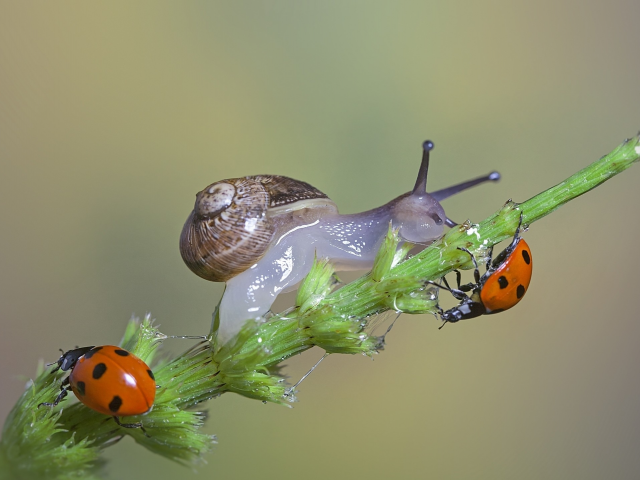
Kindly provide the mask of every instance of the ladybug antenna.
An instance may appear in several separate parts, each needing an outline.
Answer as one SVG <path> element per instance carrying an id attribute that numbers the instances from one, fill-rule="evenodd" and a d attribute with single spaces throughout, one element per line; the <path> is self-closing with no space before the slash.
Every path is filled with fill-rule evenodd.
<path id="1" fill-rule="evenodd" d="M 442 326 L 443 327 L 448 323 L 449 323 L 449 320 L 446 320 L 442 319 L 442 325 L 441 324 L 438 328 L 438 330 L 442 330 Z M 440 316 L 441 319 L 444 312 L 440 306 L 439 304 L 438 307 L 438 313 Z M 434 312 L 435 317 L 438 318 L 438 314 L 437 316 Z M 446 288 L 444 289 L 447 290 L 451 291 L 450 289 Z M 441 288 L 445 288 L 443 287 L 441 286 Z"/>
<path id="2" fill-rule="evenodd" d="M 54 369 L 49 373 L 52 374 L 58 371 L 60 367 L 60 361 L 66 352 L 63 349 L 59 348 L 59 352 L 60 351 L 62 355 L 59 360 L 51 363 L 45 364 L 45 367 L 49 367 L 53 365 L 58 364 L 58 367 Z"/>
<path id="3" fill-rule="evenodd" d="M 425 283 L 430 284 L 436 286 L 447 291 L 451 292 L 451 290 L 448 285 L 448 282 L 446 287 L 440 284 L 436 283 L 432 281 L 428 281 Z M 437 314 L 439 314 L 442 319 L 442 314 L 444 313 L 443 309 L 438 305 L 437 306 L 437 312 L 433 314 L 435 315 L 437 319 Z M 439 328 L 438 326 L 438 330 L 442 329 L 446 323 L 450 323 L 447 321 L 449 320 L 443 319 L 443 323 Z M 446 281 L 445 277 L 442 277 L 442 280 Z M 389 331 L 391 328 L 390 326 Z"/>
<path id="4" fill-rule="evenodd" d="M 438 202 L 460 192 L 480 184 L 488 182 L 496 182 L 500 180 L 501 176 L 499 172 L 494 171 L 484 176 L 478 177 L 474 179 L 433 192 L 431 194 Z"/>
<path id="5" fill-rule="evenodd" d="M 438 330 L 441 330 L 448 322 L 449 324 L 448 320 L 444 319 L 443 318 L 443 323 L 438 328 Z M 438 312 L 440 315 L 442 320 L 442 316 L 443 312 L 442 308 L 438 306 Z"/>
<path id="6" fill-rule="evenodd" d="M 55 362 L 47 364 L 46 363 L 45 367 L 49 367 L 53 365 L 58 365 L 53 369 L 51 370 L 50 374 L 55 374 L 59 369 L 60 371 L 60 366 L 59 362 Z"/>
<path id="7" fill-rule="evenodd" d="M 430 152 L 434 147 L 433 141 L 427 140 L 422 144 L 423 150 L 423 155 L 421 164 L 415 186 L 414 187 L 411 194 L 418 195 L 426 193 L 426 186 L 429 164 L 429 158 Z"/>

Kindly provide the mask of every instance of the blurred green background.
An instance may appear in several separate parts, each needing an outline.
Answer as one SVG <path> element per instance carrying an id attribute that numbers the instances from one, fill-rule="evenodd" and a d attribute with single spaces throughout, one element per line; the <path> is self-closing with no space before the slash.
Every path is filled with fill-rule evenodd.
<path id="1" fill-rule="evenodd" d="M 443 2 L 291 1 L 262 0 L 250 2 L 3 2 L 0 6 L 0 241 L 0 418 L 4 419 L 40 359 L 57 360 L 59 348 L 118 342 L 129 317 L 151 311 L 167 334 L 205 334 L 222 287 L 200 280 L 182 264 L 176 244 L 197 191 L 219 178 L 274 172 L 310 182 L 333 198 L 344 213 L 372 208 L 412 188 L 425 138 L 435 140 L 429 184 L 434 190 L 497 169 L 504 180 L 445 201 L 451 218 L 481 220 L 511 198 L 519 202 L 558 182 L 607 152 L 640 128 L 640 4 L 636 1 Z M 438 330 L 433 316 L 402 316 L 387 339 L 388 349 L 374 358 L 331 356 L 300 388 L 299 403 L 290 409 L 229 395 L 210 402 L 207 431 L 219 435 L 219 446 L 198 469 L 200 478 L 315 478 L 566 479 L 637 478 L 640 470 L 640 324 L 634 301 L 640 261 L 637 247 L 640 167 L 636 167 L 535 224 L 525 237 L 533 249 L 535 272 L 527 298 L 511 311 Z M 107 478 L 190 478 L 199 475 L 145 451 L 128 438 L 107 451 Z M 323 354 L 316 349 L 286 362 L 293 382 Z M 177 353 L 189 345 L 175 339 L 166 349 Z"/>

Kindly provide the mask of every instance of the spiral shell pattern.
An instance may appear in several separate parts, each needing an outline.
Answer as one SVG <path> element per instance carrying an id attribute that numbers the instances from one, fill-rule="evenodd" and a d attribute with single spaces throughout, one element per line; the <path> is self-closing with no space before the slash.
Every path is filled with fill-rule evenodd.
<path id="1" fill-rule="evenodd" d="M 328 198 L 325 194 L 306 183 L 282 176 L 262 175 L 223 180 L 212 184 L 197 194 L 195 205 L 183 228 L 180 241 L 180 250 L 183 260 L 194 273 L 205 279 L 217 282 L 226 281 L 252 266 L 261 259 L 270 246 L 276 229 L 268 212 L 281 210 L 285 211 L 304 207 L 304 200 L 310 200 Z"/>

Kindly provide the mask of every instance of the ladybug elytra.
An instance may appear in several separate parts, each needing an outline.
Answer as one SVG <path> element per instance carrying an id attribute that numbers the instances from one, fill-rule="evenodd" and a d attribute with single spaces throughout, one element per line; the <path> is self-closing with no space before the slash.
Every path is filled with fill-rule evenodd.
<path id="1" fill-rule="evenodd" d="M 63 353 L 51 373 L 55 373 L 57 370 L 70 371 L 69 375 L 63 380 L 60 393 L 53 403 L 46 402 L 39 405 L 56 406 L 71 390 L 84 405 L 100 413 L 112 416 L 118 425 L 128 428 L 142 428 L 142 423 L 122 424 L 118 417 L 143 414 L 150 410 L 155 400 L 156 385 L 153 373 L 146 363 L 131 353 L 117 346 L 108 345 L 106 346 L 93 346 L 77 348 Z"/>

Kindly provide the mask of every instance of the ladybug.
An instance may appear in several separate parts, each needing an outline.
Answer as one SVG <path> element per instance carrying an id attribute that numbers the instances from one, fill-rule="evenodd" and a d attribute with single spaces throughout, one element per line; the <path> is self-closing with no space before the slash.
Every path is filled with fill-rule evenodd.
<path id="1" fill-rule="evenodd" d="M 154 402 L 156 391 L 156 385 L 153 373 L 146 363 L 131 353 L 116 346 L 109 345 L 83 347 L 63 352 L 51 373 L 61 370 L 70 372 L 68 376 L 63 380 L 60 393 L 53 403 L 46 402 L 39 404 L 53 407 L 66 397 L 70 389 L 80 401 L 88 407 L 100 413 L 112 416 L 118 425 L 128 428 L 143 428 L 141 423 L 124 424 L 120 422 L 119 416 L 129 416 L 143 414 L 150 410 Z"/>
<path id="2" fill-rule="evenodd" d="M 529 286 L 532 274 L 532 258 L 530 249 L 525 240 L 521 238 L 519 234 L 522 222 L 522 212 L 519 223 L 511 243 L 492 261 L 492 247 L 489 251 L 486 263 L 486 273 L 480 277 L 477 261 L 470 251 L 461 247 L 459 249 L 468 253 L 475 267 L 474 272 L 475 282 L 460 286 L 461 274 L 456 269 L 457 289 L 451 288 L 443 276 L 444 286 L 429 282 L 451 293 L 456 299 L 460 300 L 460 304 L 446 311 L 439 310 L 440 317 L 446 323 L 454 323 L 460 320 L 471 319 L 482 315 L 498 313 L 514 306 L 522 299 Z M 472 292 L 468 296 L 465 292 Z"/>

